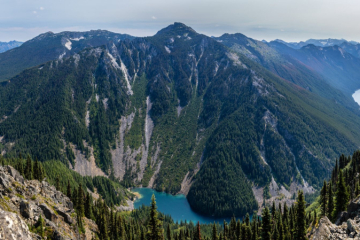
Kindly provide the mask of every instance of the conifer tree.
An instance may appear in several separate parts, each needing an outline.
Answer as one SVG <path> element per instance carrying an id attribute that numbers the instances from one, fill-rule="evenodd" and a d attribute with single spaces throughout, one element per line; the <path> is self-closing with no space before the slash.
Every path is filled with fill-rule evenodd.
<path id="1" fill-rule="evenodd" d="M 44 238 L 44 221 L 41 215 L 40 213 L 40 215 L 37 223 L 39 231 L 38 232 L 41 237 Z"/>
<path id="2" fill-rule="evenodd" d="M 339 171 L 339 173 L 337 185 L 336 198 L 335 211 L 334 218 L 336 218 L 339 213 L 346 210 L 347 204 L 349 199 L 349 195 L 346 187 L 345 182 L 342 171 Z"/>
<path id="3" fill-rule="evenodd" d="M 24 170 L 25 178 L 29 180 L 31 180 L 32 179 L 33 173 L 32 161 L 30 157 L 30 155 L 27 156 L 25 171 Z"/>
<path id="4" fill-rule="evenodd" d="M 329 184 L 328 191 L 328 215 L 330 220 L 333 220 L 333 214 L 335 206 L 333 192 L 332 187 L 333 189 L 331 181 Z"/>
<path id="5" fill-rule="evenodd" d="M 218 236 L 217 229 L 215 222 L 214 223 L 212 229 L 212 240 L 218 240 Z"/>
<path id="6" fill-rule="evenodd" d="M 79 185 L 77 197 L 78 203 L 77 201 L 77 206 L 78 214 L 81 216 L 79 217 L 83 217 L 85 216 L 84 203 L 84 194 L 82 188 L 82 184 L 80 183 Z"/>
<path id="7" fill-rule="evenodd" d="M 89 219 L 93 219 L 94 217 L 93 218 L 92 205 L 92 201 L 93 203 L 92 196 L 88 193 L 87 193 L 84 210 L 85 210 L 85 216 Z"/>
<path id="8" fill-rule="evenodd" d="M 194 237 L 193 239 L 196 240 L 201 240 L 201 235 L 200 224 L 198 220 L 198 223 L 197 223 L 195 232 Z"/>
<path id="9" fill-rule="evenodd" d="M 67 197 L 70 199 L 72 199 L 71 189 L 70 182 L 68 179 L 67 190 Z"/>
<path id="10" fill-rule="evenodd" d="M 240 240 L 241 238 L 241 224 L 240 220 L 238 220 L 236 226 L 236 240 Z M 215 226 L 215 223 L 214 224 Z"/>
<path id="11" fill-rule="evenodd" d="M 154 194 L 153 196 L 152 194 L 151 210 L 150 211 L 150 218 L 148 226 L 148 231 L 146 235 L 147 240 L 162 240 L 164 239 L 163 234 L 162 222 L 158 219 L 158 215 L 156 203 Z"/>
<path id="12" fill-rule="evenodd" d="M 262 220 L 262 240 L 271 240 L 271 228 L 272 230 L 271 223 L 271 216 L 268 208 L 266 206 L 264 210 L 263 209 Z"/>
<path id="13" fill-rule="evenodd" d="M 172 239 L 170 225 L 169 223 L 167 226 L 167 239 L 170 240 Z"/>
<path id="14" fill-rule="evenodd" d="M 33 178 L 37 180 L 41 180 L 38 178 L 40 178 L 39 173 L 39 163 L 37 158 L 36 158 L 33 169 Z"/>
<path id="15" fill-rule="evenodd" d="M 324 181 L 323 186 L 320 193 L 320 204 L 321 212 L 321 216 L 326 216 L 327 214 L 327 185 L 326 181 Z"/>
<path id="16" fill-rule="evenodd" d="M 299 191 L 296 205 L 296 223 L 295 234 L 295 240 L 305 240 L 306 238 L 306 227 L 305 223 L 306 213 L 305 214 L 306 203 L 304 197 L 304 195 L 302 191 Z"/>

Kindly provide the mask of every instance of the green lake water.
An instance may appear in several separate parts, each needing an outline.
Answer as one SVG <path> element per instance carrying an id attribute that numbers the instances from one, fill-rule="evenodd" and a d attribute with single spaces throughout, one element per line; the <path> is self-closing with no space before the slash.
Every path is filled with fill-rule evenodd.
<path id="1" fill-rule="evenodd" d="M 141 198 L 136 199 L 134 203 L 134 207 L 138 208 L 144 204 L 145 205 L 150 206 L 152 194 L 155 195 L 158 211 L 171 216 L 176 223 L 176 221 L 180 222 L 182 219 L 183 223 L 186 219 L 187 222 L 191 221 L 195 223 L 199 222 L 204 224 L 217 222 L 222 223 L 225 218 L 215 218 L 203 216 L 196 213 L 192 210 L 185 196 L 186 195 L 173 195 L 161 192 L 158 192 L 152 189 L 146 188 L 135 188 L 130 191 L 139 193 L 141 196 Z M 230 219 L 225 219 L 226 221 L 230 221 Z"/>

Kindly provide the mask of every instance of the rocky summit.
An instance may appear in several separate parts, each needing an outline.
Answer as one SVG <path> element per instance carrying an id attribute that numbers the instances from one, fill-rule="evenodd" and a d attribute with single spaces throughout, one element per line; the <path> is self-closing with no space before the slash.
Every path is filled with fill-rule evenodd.
<path id="1" fill-rule="evenodd" d="M 326 217 L 321 218 L 316 226 L 313 227 L 309 233 L 309 240 L 323 240 L 330 239 L 328 240 L 343 239 L 360 239 L 360 197 L 358 197 L 349 203 L 347 210 L 348 211 L 344 211 L 339 214 L 337 219 L 334 224 Z"/>
<path id="2" fill-rule="evenodd" d="M 96 224 L 91 220 L 84 218 L 84 223 L 85 233 L 80 235 L 76 223 L 77 223 L 75 211 L 72 203 L 69 198 L 47 182 L 45 181 L 40 182 L 36 180 L 26 180 L 13 168 L 9 166 L 0 166 L 0 239 L 4 239 L 8 240 L 19 239 L 25 240 L 32 239 L 44 239 L 30 230 L 38 227 L 40 215 L 43 220 L 43 224 L 46 235 L 53 239 L 63 240 L 68 239 L 91 239 L 94 234 L 97 230 Z"/>

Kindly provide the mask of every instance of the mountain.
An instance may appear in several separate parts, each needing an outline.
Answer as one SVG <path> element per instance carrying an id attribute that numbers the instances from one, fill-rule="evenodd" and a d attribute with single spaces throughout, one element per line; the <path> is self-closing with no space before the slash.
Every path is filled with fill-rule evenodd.
<path id="1" fill-rule="evenodd" d="M 23 43 L 24 42 L 15 41 L 11 41 L 9 42 L 0 42 L 0 53 L 4 52 L 17 47 L 21 46 Z"/>
<path id="2" fill-rule="evenodd" d="M 294 202 L 293 195 L 299 188 L 310 194 L 320 187 L 323 179 L 329 176 L 336 157 L 341 154 L 353 152 L 359 145 L 360 117 L 342 104 L 335 104 L 333 99 L 311 91 L 273 73 L 262 66 L 262 62 L 240 52 L 236 52 L 217 40 L 198 33 L 182 23 L 174 23 L 151 37 L 109 41 L 99 47 L 85 48 L 76 53 L 52 60 L 25 70 L 0 86 L 0 151 L 9 158 L 21 153 L 28 153 L 42 161 L 56 159 L 85 176 L 104 175 L 120 181 L 125 186 L 146 186 L 174 194 L 185 193 L 192 208 L 202 214 L 212 216 L 242 216 L 247 212 L 259 209 L 264 201 L 269 202 L 277 199 L 289 204 Z"/>
<path id="3" fill-rule="evenodd" d="M 345 43 L 346 44 L 356 45 L 360 43 L 353 41 L 348 41 L 344 39 L 334 39 L 328 38 L 330 39 L 310 39 L 304 42 L 305 41 L 295 42 L 286 42 L 282 40 L 278 39 L 277 39 L 273 41 L 278 42 L 287 45 L 287 46 L 295 49 L 299 49 L 307 45 L 311 44 L 316 46 L 323 47 L 335 46 L 335 45 L 339 46 Z"/>
<path id="4" fill-rule="evenodd" d="M 85 48 L 104 45 L 110 41 L 115 42 L 128 38 L 130 39 L 134 37 L 126 34 L 119 34 L 101 30 L 93 30 L 95 31 L 81 32 L 63 32 L 56 34 L 49 32 L 40 35 L 24 43 L 19 47 L 10 50 L 0 54 L 0 82 L 7 80 L 24 70 L 24 69 L 32 67 L 51 60 L 60 59 L 64 57 L 69 56 Z"/>
<path id="5" fill-rule="evenodd" d="M 341 44 L 340 47 L 347 52 L 358 58 L 360 58 L 360 46 L 359 42 L 358 44 L 353 44 L 346 42 L 345 42 Z"/>
<path id="6" fill-rule="evenodd" d="M 286 46 L 286 45 L 276 42 L 270 42 L 270 46 L 276 49 L 280 53 L 290 57 L 299 61 L 323 76 L 329 85 L 343 92 L 347 96 L 351 96 L 356 90 L 360 88 L 360 83 L 358 80 L 360 76 L 358 69 L 360 63 L 360 59 L 347 52 L 342 48 L 336 45 L 328 47 L 320 47 L 313 45 L 308 45 L 297 50 Z"/>
<path id="7" fill-rule="evenodd" d="M 278 76 L 291 82 L 320 96 L 331 100 L 336 104 L 341 104 L 346 107 L 355 111 L 358 111 L 358 105 L 353 100 L 350 95 L 342 93 L 339 89 L 330 85 L 326 77 L 322 75 L 322 72 L 318 72 L 313 69 L 311 63 L 303 62 L 299 61 L 299 59 L 293 56 L 300 51 L 289 48 L 282 44 L 275 42 L 271 44 L 249 38 L 244 35 L 237 33 L 239 34 L 225 34 L 217 38 L 217 41 L 225 45 L 234 51 L 244 55 L 253 61 L 257 62 L 270 71 Z M 293 54 L 289 54 L 281 49 L 280 50 L 273 46 L 276 44 L 283 46 Z"/>

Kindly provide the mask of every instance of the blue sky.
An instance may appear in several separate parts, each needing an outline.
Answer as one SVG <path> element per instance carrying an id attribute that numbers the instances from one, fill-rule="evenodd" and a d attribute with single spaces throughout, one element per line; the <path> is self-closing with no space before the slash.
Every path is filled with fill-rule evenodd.
<path id="1" fill-rule="evenodd" d="M 152 35 L 162 28 L 174 22 L 182 22 L 190 26 L 199 32 L 209 35 L 218 36 L 224 33 L 234 33 L 239 32 L 256 39 L 272 40 L 278 38 L 288 41 L 306 40 L 310 38 L 344 38 L 348 40 L 360 41 L 360 1 L 356 0 L 328 1 L 318 0 L 225 0 L 220 1 L 208 0 L 183 0 L 179 1 L 169 0 L 104 0 L 100 1 L 86 0 L 0 0 L 0 41 L 18 40 L 25 41 L 47 31 L 59 32 L 64 31 L 84 31 L 94 29 L 104 29 L 121 33 L 126 33 L 136 36 L 147 36 Z"/>

